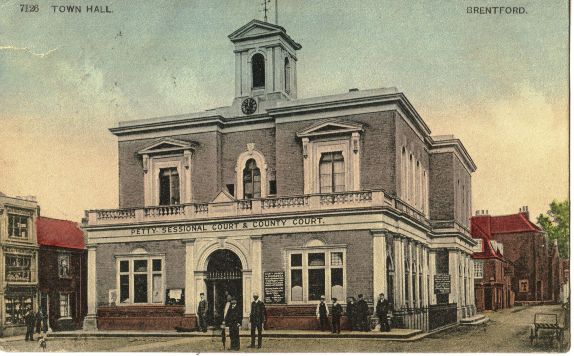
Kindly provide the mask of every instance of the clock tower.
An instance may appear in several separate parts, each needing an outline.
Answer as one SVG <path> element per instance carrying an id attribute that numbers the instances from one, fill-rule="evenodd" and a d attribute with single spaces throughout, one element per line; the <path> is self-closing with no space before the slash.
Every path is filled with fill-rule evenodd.
<path id="1" fill-rule="evenodd" d="M 246 115 L 254 114 L 268 102 L 295 99 L 297 94 L 296 65 L 297 60 L 296 51 L 302 48 L 300 44 L 296 42 L 288 35 L 283 27 L 273 24 L 257 20 L 252 20 L 228 36 L 234 45 L 235 61 L 235 98 L 233 106 L 241 108 L 241 112 Z"/>

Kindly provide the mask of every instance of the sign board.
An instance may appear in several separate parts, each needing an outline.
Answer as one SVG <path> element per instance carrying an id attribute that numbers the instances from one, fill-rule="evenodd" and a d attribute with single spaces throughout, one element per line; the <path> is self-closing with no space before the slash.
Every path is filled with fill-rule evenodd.
<path id="1" fill-rule="evenodd" d="M 269 304 L 283 304 L 286 302 L 285 297 L 285 272 L 281 271 L 277 272 L 264 272 L 264 303 Z"/>
<path id="2" fill-rule="evenodd" d="M 527 279 L 522 279 L 524 280 L 519 280 L 519 292 L 522 293 L 528 293 L 529 289 L 529 280 Z"/>
<path id="3" fill-rule="evenodd" d="M 449 294 L 451 291 L 451 279 L 449 274 L 438 274 L 434 276 L 434 290 L 435 294 Z"/>

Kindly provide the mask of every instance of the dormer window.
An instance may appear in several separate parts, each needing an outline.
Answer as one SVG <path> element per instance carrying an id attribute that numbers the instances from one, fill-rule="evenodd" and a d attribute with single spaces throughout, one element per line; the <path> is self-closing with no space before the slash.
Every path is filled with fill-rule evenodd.
<path id="1" fill-rule="evenodd" d="M 265 87 L 265 59 L 263 55 L 257 52 L 251 59 L 252 71 L 252 88 L 261 88 Z"/>

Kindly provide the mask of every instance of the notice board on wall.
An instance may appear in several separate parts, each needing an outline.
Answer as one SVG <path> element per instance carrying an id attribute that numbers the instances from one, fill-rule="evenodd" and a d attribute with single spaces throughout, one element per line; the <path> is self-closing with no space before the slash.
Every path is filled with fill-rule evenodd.
<path id="1" fill-rule="evenodd" d="M 285 304 L 285 271 L 279 271 L 277 272 L 264 272 L 264 302 L 267 304 Z"/>

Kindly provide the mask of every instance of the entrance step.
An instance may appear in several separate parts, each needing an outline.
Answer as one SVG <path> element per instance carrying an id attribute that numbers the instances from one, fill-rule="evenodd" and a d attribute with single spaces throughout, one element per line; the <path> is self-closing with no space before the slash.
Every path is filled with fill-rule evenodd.
<path id="1" fill-rule="evenodd" d="M 470 317 L 462 319 L 461 318 L 460 324 L 463 325 L 478 325 L 486 323 L 490 319 L 485 316 L 486 315 L 481 314 L 477 314 L 477 315 Z"/>

